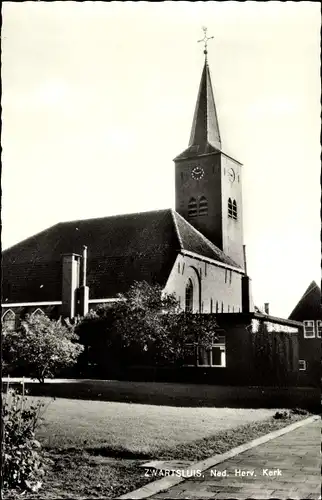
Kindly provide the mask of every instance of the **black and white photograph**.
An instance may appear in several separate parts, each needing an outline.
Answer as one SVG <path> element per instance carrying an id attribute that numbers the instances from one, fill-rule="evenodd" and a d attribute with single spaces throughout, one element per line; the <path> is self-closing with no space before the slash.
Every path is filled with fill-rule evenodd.
<path id="1" fill-rule="evenodd" d="M 312 1 L 222 1 L 195 2 L 41 1 L 3 2 L 1 38 L 2 128 L 1 142 L 2 188 L 2 266 L 1 325 L 2 329 L 1 482 L 4 500 L 107 499 L 321 499 L 321 188 L 321 155 L 320 4 Z"/>

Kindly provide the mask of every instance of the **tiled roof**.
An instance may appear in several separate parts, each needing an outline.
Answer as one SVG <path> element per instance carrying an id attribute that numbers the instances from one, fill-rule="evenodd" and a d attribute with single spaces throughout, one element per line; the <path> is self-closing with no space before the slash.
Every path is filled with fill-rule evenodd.
<path id="1" fill-rule="evenodd" d="M 87 283 L 90 288 L 90 299 L 96 299 L 113 297 L 127 290 L 134 280 L 145 280 L 151 283 L 158 282 L 162 287 L 166 283 L 178 252 L 183 249 L 238 267 L 235 263 L 202 235 L 178 214 L 170 209 L 59 223 L 17 244 L 3 252 L 3 275 L 2 302 L 17 302 L 61 300 L 62 266 L 62 255 L 68 253 L 81 254 L 83 245 L 88 246 Z"/>
<path id="2" fill-rule="evenodd" d="M 294 309 L 290 315 L 289 319 L 300 321 L 322 319 L 321 296 L 321 291 L 317 284 L 313 280 L 307 289 Z"/>
<path id="3" fill-rule="evenodd" d="M 207 238 L 184 219 L 181 215 L 176 212 L 173 212 L 175 217 L 177 227 L 181 238 L 182 244 L 182 248 L 184 249 L 212 259 L 226 264 L 237 268 L 241 267 L 236 263 L 222 251 L 211 242 Z"/>

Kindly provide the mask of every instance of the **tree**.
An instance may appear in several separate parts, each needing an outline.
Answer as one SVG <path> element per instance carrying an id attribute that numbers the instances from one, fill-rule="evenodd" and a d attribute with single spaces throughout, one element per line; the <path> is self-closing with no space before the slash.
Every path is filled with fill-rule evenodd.
<path id="1" fill-rule="evenodd" d="M 182 312 L 169 318 L 168 331 L 169 333 L 166 341 L 169 342 L 167 346 L 167 358 L 174 363 L 184 364 L 186 352 L 191 352 L 191 347 L 195 355 L 195 362 L 197 362 L 196 353 L 197 355 L 197 348 L 210 349 L 214 341 L 218 339 L 219 328 L 217 323 L 211 315 L 194 313 L 188 313 Z"/>
<path id="2" fill-rule="evenodd" d="M 119 301 L 110 306 L 103 306 L 92 312 L 78 325 L 76 330 L 80 337 L 80 341 L 84 344 L 90 353 L 89 359 L 103 366 L 119 362 L 120 368 L 129 365 L 141 364 L 160 365 L 178 363 L 183 359 L 187 343 L 201 346 L 206 348 L 210 346 L 218 328 L 213 318 L 197 314 L 187 314 L 179 311 L 177 298 L 172 294 L 164 294 L 160 285 L 152 285 L 144 282 L 135 282 L 125 294 L 119 295 Z"/>
<path id="3" fill-rule="evenodd" d="M 169 350 L 169 327 L 178 307 L 178 302 L 173 294 L 163 294 L 160 285 L 151 285 L 144 281 L 142 282 L 136 282 L 132 285 L 127 293 L 119 296 L 120 301 L 115 304 L 113 313 L 114 317 L 114 327 L 117 335 L 121 337 L 125 348 L 131 347 L 146 353 L 146 357 L 150 357 L 153 351 L 152 359 L 161 353 L 166 354 Z M 157 361 L 155 358 L 150 361 Z"/>
<path id="4" fill-rule="evenodd" d="M 54 377 L 61 369 L 74 364 L 83 349 L 82 345 L 76 342 L 78 338 L 74 331 L 73 327 L 69 324 L 65 326 L 61 321 L 50 320 L 46 315 L 37 315 L 35 316 L 27 316 L 16 331 L 4 331 L 3 335 L 2 352 L 3 360 L 10 369 L 19 369 L 27 376 L 38 379 L 42 384 L 45 378 Z"/>

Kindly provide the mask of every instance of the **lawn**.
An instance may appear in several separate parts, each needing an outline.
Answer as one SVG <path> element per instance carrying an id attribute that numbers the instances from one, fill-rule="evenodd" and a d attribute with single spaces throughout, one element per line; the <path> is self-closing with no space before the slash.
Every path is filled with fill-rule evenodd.
<path id="1" fill-rule="evenodd" d="M 72 498 L 79 500 L 84 498 L 91 499 L 99 498 L 114 499 L 153 480 L 144 476 L 144 470 L 139 466 L 151 459 L 178 459 L 196 462 L 218 453 L 222 453 L 234 447 L 302 418 L 302 415 L 294 415 L 288 420 L 276 420 L 272 418 L 274 410 L 266 409 L 199 408 L 159 406 L 97 401 L 41 398 L 27 397 L 30 402 L 40 398 L 47 405 L 43 423 L 37 431 L 37 436 L 44 448 L 43 453 L 49 461 L 48 469 L 41 490 L 37 493 L 26 492 L 23 496 L 26 500 L 41 499 L 47 500 Z M 6 491 L 2 497 L 7 500 L 20 498 L 20 493 Z"/>
<path id="2" fill-rule="evenodd" d="M 243 424 L 261 421 L 273 415 L 274 410 L 270 409 L 197 408 L 160 406 L 110 402 L 57 399 L 51 402 L 49 398 L 43 398 L 48 405 L 43 424 L 38 432 L 38 437 L 44 446 L 52 449 L 63 448 L 101 448 L 118 450 L 124 454 L 129 451 L 129 456 L 141 454 L 148 454 L 153 456 L 162 449 L 201 439 L 225 430 L 231 429 Z"/>

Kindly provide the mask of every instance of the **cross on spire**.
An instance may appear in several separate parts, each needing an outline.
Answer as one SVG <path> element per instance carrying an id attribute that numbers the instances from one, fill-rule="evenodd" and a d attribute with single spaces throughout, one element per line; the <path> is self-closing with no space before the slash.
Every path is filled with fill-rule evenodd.
<path id="1" fill-rule="evenodd" d="M 208 55 L 207 46 L 208 40 L 210 40 L 214 38 L 213 36 L 209 37 L 207 37 L 207 28 L 205 27 L 202 28 L 204 33 L 204 38 L 198 41 L 198 43 L 203 42 L 204 42 L 204 53 L 207 60 L 207 53 Z"/>

